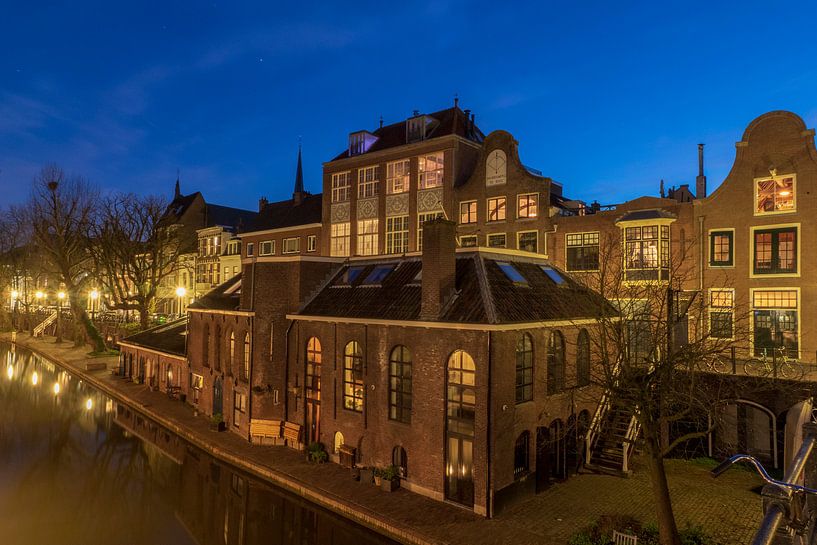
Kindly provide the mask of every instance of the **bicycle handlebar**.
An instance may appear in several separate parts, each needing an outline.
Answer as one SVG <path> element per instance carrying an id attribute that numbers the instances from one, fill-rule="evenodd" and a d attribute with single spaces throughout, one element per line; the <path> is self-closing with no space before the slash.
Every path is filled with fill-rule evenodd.
<path id="1" fill-rule="evenodd" d="M 727 470 L 733 464 L 740 461 L 747 461 L 751 463 L 765 482 L 797 492 L 802 492 L 817 495 L 817 489 L 814 489 L 780 480 L 774 479 L 770 476 L 760 462 L 753 456 L 746 454 L 737 454 L 725 460 L 713 469 L 710 472 L 713 478 L 717 478 Z"/>

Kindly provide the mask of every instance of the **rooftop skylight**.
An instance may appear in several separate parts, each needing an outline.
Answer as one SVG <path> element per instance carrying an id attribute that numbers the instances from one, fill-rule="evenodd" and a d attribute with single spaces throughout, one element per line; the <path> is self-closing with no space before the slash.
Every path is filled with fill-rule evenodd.
<path id="1" fill-rule="evenodd" d="M 388 265 L 378 265 L 373 269 L 362 283 L 361 285 L 368 286 L 381 285 L 383 281 L 394 269 L 395 265 L 392 264 Z"/>
<path id="2" fill-rule="evenodd" d="M 551 280 L 558 285 L 564 284 L 565 280 L 558 271 L 551 267 L 547 265 L 540 265 L 540 267 Z"/>
<path id="3" fill-rule="evenodd" d="M 496 263 L 506 276 L 510 280 L 515 284 L 528 285 L 527 281 L 512 264 L 505 262 L 496 262 Z"/>
<path id="4" fill-rule="evenodd" d="M 338 279 L 334 285 L 340 287 L 348 287 L 352 285 L 364 269 L 366 267 L 360 266 L 355 266 L 351 267 L 348 267 Z"/>

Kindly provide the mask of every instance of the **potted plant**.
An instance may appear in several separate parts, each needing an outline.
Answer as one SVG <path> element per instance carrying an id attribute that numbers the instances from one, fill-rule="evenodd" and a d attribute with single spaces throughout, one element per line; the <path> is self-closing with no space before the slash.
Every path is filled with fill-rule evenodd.
<path id="1" fill-rule="evenodd" d="M 380 471 L 381 479 L 381 488 L 386 491 L 391 492 L 399 488 L 399 471 L 397 467 L 392 465 L 385 468 Z"/>
<path id="2" fill-rule="evenodd" d="M 360 483 L 371 484 L 374 476 L 374 469 L 369 467 L 360 467 Z"/>
<path id="3" fill-rule="evenodd" d="M 215 431 L 226 431 L 226 424 L 223 419 L 223 415 L 220 413 L 214 413 L 211 418 L 211 423 L 210 427 Z"/>
<path id="4" fill-rule="evenodd" d="M 375 486 L 376 486 L 380 487 L 381 485 L 382 478 L 381 477 L 382 471 L 378 468 L 374 468 L 373 470 L 374 482 Z"/>
<path id="5" fill-rule="evenodd" d="M 314 442 L 309 444 L 307 448 L 307 453 L 309 461 L 315 463 L 325 463 L 328 459 L 328 453 L 326 452 L 323 444 L 319 442 Z"/>

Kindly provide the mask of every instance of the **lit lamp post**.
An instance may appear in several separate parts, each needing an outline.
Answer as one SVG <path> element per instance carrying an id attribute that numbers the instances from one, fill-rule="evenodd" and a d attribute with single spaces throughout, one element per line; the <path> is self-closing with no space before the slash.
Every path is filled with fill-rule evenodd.
<path id="1" fill-rule="evenodd" d="M 99 291 L 95 288 L 90 291 L 89 296 L 89 303 L 91 314 L 91 320 L 93 321 L 95 317 L 95 312 L 97 304 L 99 297 Z"/>
<path id="2" fill-rule="evenodd" d="M 176 288 L 175 292 L 177 296 L 178 300 L 178 315 L 181 316 L 182 312 L 183 299 L 186 294 L 186 288 L 182 286 Z"/>
<path id="3" fill-rule="evenodd" d="M 57 313 L 56 342 L 61 344 L 62 340 L 62 302 L 66 296 L 65 292 L 59 291 L 57 294 L 58 301 L 57 304 Z"/>

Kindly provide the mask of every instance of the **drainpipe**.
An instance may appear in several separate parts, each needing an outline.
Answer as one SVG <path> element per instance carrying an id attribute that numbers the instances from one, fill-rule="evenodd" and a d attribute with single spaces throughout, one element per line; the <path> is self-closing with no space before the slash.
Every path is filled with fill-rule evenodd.
<path id="1" fill-rule="evenodd" d="M 704 283 L 704 275 L 705 267 L 704 263 L 705 257 L 705 247 L 706 239 L 704 235 L 704 224 L 705 216 L 701 215 L 698 217 L 699 223 L 699 293 L 701 298 L 702 304 L 705 304 Z M 703 335 L 703 331 L 698 331 L 698 338 L 701 339 Z M 699 323 L 702 324 L 704 323 L 703 317 L 699 315 Z"/>
<path id="2" fill-rule="evenodd" d="M 284 380 L 283 403 L 284 407 L 283 408 L 284 420 L 288 422 L 288 394 L 289 396 L 288 383 L 289 357 L 289 340 L 290 332 L 295 322 L 293 319 L 288 326 L 285 335 L 285 358 L 284 362 L 285 372 Z"/>
<path id="3" fill-rule="evenodd" d="M 544 254 L 547 259 L 552 259 L 549 253 L 548 235 L 556 233 L 558 228 L 558 224 L 553 224 L 553 229 L 549 231 L 543 231 L 544 239 Z"/>
<path id="4" fill-rule="evenodd" d="M 486 474 L 486 514 L 487 518 L 491 518 L 493 513 L 493 506 L 491 486 L 492 429 L 491 423 L 492 409 L 492 389 L 491 385 L 492 355 L 491 348 L 492 332 L 489 329 L 487 339 L 487 354 L 488 358 L 487 369 L 487 423 L 486 427 L 487 443 Z"/>

